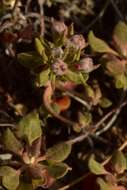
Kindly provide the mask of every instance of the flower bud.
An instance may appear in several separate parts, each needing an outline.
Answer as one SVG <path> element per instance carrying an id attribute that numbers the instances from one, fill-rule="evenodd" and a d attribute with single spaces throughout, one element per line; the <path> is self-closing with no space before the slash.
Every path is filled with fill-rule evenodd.
<path id="1" fill-rule="evenodd" d="M 94 68 L 93 61 L 91 58 L 87 57 L 82 59 L 81 59 L 79 63 L 79 64 L 76 65 L 76 67 L 79 71 L 83 71 L 87 73 L 91 72 Z"/>
<path id="2" fill-rule="evenodd" d="M 63 34 L 63 32 L 66 36 L 67 34 L 68 29 L 67 26 L 63 23 L 65 22 L 59 21 L 55 21 L 57 20 L 52 19 L 52 31 L 55 33 L 59 34 Z"/>
<path id="3" fill-rule="evenodd" d="M 73 35 L 70 40 L 71 45 L 75 47 L 77 49 L 81 49 L 81 50 L 86 47 L 86 43 L 84 38 L 83 35 Z"/>
<path id="4" fill-rule="evenodd" d="M 52 49 L 51 52 L 53 58 L 60 58 L 63 54 L 64 53 L 61 47 L 59 47 Z"/>
<path id="5" fill-rule="evenodd" d="M 58 58 L 59 59 L 56 59 L 52 66 L 52 68 L 53 72 L 57 75 L 61 75 L 60 76 L 65 74 L 68 68 L 67 64 L 62 60 Z"/>

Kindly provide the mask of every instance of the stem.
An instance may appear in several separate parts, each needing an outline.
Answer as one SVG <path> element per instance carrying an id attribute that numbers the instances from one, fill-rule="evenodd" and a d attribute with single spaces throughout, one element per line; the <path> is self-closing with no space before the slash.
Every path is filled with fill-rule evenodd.
<path id="1" fill-rule="evenodd" d="M 75 95 L 70 92 L 71 91 L 66 91 L 65 94 L 69 96 L 79 102 L 83 105 L 84 105 L 89 111 L 91 107 L 90 106 L 86 101 Z"/>
<path id="2" fill-rule="evenodd" d="M 86 133 L 79 136 L 73 139 L 66 141 L 71 144 L 76 144 L 74 143 L 80 142 L 89 136 L 89 132 L 86 132 Z"/>
<path id="3" fill-rule="evenodd" d="M 115 113 L 111 119 L 104 128 L 97 132 L 96 131 L 96 136 L 98 136 L 105 132 L 111 127 L 112 127 L 113 124 L 117 118 L 121 110 L 119 108 Z"/>
<path id="4" fill-rule="evenodd" d="M 38 2 L 40 9 L 40 26 L 41 32 L 40 30 L 42 37 L 44 34 L 45 28 L 44 15 L 44 7 L 43 7 L 45 0 L 38 0 Z"/>
<path id="5" fill-rule="evenodd" d="M 0 123 L 0 127 L 9 127 L 16 128 L 16 125 L 15 124 L 5 123 Z"/>
<path id="6" fill-rule="evenodd" d="M 29 6 L 31 2 L 31 0 L 27 0 L 25 8 L 25 14 L 29 13 L 28 12 Z"/>
<path id="7" fill-rule="evenodd" d="M 115 11 L 121 20 L 125 20 L 123 18 L 123 16 L 117 6 L 115 2 L 113 1 L 115 0 L 110 0 L 111 3 Z"/>
<path id="8" fill-rule="evenodd" d="M 98 122 L 97 123 L 94 127 L 97 129 L 111 116 L 116 110 L 115 108 L 114 110 L 112 110 L 108 113 Z"/>
<path id="9" fill-rule="evenodd" d="M 127 139 L 119 148 L 118 150 L 121 151 L 125 149 L 127 145 Z"/>
<path id="10" fill-rule="evenodd" d="M 107 0 L 102 9 L 96 17 L 90 24 L 86 26 L 85 31 L 88 31 L 98 20 L 102 18 L 105 12 L 105 11 L 107 8 L 110 2 L 110 0 Z M 83 32 L 84 32 L 84 31 L 83 30 Z"/>
<path id="11" fill-rule="evenodd" d="M 88 177 L 89 173 L 87 174 L 86 174 L 78 178 L 69 184 L 63 187 L 58 189 L 59 190 L 66 190 L 73 186 L 77 184 L 87 177 Z"/>
<path id="12" fill-rule="evenodd" d="M 124 102 L 123 102 L 119 108 L 115 109 L 114 109 L 101 119 L 101 121 L 100 121 L 96 124 L 93 126 L 92 125 L 92 129 L 89 131 L 85 132 L 85 134 L 82 134 L 75 138 L 68 141 L 66 142 L 71 143 L 72 143 L 72 144 L 80 142 L 87 138 L 89 135 L 94 135 L 95 132 L 96 136 L 99 135 L 101 134 L 99 132 L 101 131 L 97 132 L 96 132 L 98 128 L 102 125 L 103 122 L 109 118 L 109 116 L 115 112 L 116 112 L 114 116 L 113 116 L 109 122 L 106 127 L 109 127 L 104 130 L 108 129 L 106 130 L 110 129 L 108 128 L 112 126 L 112 122 L 113 124 L 116 119 L 122 108 L 127 105 L 127 101 Z"/>
<path id="13" fill-rule="evenodd" d="M 113 112 L 114 113 L 115 111 L 115 113 L 111 119 L 109 121 L 105 127 L 100 130 L 101 131 L 96 132 L 97 137 L 98 136 L 105 132 L 111 127 L 112 127 L 113 124 L 117 118 L 121 111 L 123 107 L 127 105 L 127 101 L 125 101 L 123 102 L 124 99 L 126 95 L 126 91 L 124 91 L 121 96 L 120 103 L 119 102 L 119 107 L 118 108 L 113 110 L 110 112 L 109 113 L 109 117 L 111 113 L 111 116 Z M 98 127 L 97 125 L 96 127 Z M 105 121 L 101 120 L 104 121 L 102 123 Z"/>
<path id="14" fill-rule="evenodd" d="M 108 140 L 103 138 L 104 137 L 96 136 L 96 134 L 92 134 L 91 137 L 92 137 L 96 140 L 108 145 L 112 145 Z"/>
<path id="15" fill-rule="evenodd" d="M 39 19 L 40 17 L 40 15 L 38 13 L 30 12 L 27 14 L 26 15 L 27 18 L 32 17 L 30 18 L 35 18 Z"/>
<path id="16" fill-rule="evenodd" d="M 15 0 L 15 2 L 14 6 L 12 10 L 12 14 L 14 17 L 14 14 L 18 5 L 18 4 L 20 0 Z"/>
<path id="17" fill-rule="evenodd" d="M 44 0 L 38 0 L 38 2 L 40 9 L 40 14 L 41 16 L 44 15 L 43 4 L 44 4 Z"/>

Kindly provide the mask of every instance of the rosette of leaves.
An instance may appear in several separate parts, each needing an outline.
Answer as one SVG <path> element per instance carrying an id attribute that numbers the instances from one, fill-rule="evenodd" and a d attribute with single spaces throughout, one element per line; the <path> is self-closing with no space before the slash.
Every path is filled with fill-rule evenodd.
<path id="1" fill-rule="evenodd" d="M 107 74 L 113 78 L 115 85 L 115 87 L 119 89 L 121 88 L 125 90 L 127 89 L 127 54 L 126 56 L 127 48 L 127 26 L 124 22 L 120 21 L 115 27 L 113 33 L 112 40 L 113 38 L 113 45 L 114 49 L 113 49 L 103 40 L 96 37 L 92 31 L 91 30 L 88 36 L 88 38 L 89 44 L 92 50 L 97 53 L 99 54 L 103 54 L 101 61 L 102 65 L 104 65 L 104 68 Z"/>
<path id="2" fill-rule="evenodd" d="M 71 145 L 67 142 L 62 142 L 49 148 L 45 150 L 44 137 L 43 131 L 41 127 L 41 123 L 38 112 L 36 111 L 31 112 L 22 118 L 18 124 L 17 128 L 15 130 L 13 129 L 7 128 L 3 130 L 2 142 L 3 148 L 2 153 L 0 153 L 0 164 L 1 162 L 0 171 L 0 185 L 9 190 L 17 190 L 28 189 L 33 190 L 39 187 L 48 188 L 58 179 L 62 178 L 71 168 L 66 164 L 62 162 L 67 158 L 71 151 Z"/>
<path id="3" fill-rule="evenodd" d="M 85 46 L 86 48 L 86 43 L 84 37 L 81 35 L 77 35 L 79 34 L 74 35 L 73 28 L 73 24 L 69 27 L 66 26 L 63 22 L 52 19 L 51 23 L 52 25 L 52 41 L 50 41 L 43 37 L 35 38 L 35 47 L 36 51 L 33 52 L 23 53 L 18 54 L 18 59 L 21 64 L 25 67 L 29 69 L 34 72 L 36 84 L 41 87 L 46 85 L 48 80 L 49 81 L 54 81 L 58 80 L 65 81 L 71 81 L 75 83 L 76 84 L 83 84 L 85 85 L 89 75 L 89 72 L 92 72 L 95 68 L 93 64 L 92 60 L 87 58 L 82 60 L 82 56 L 83 58 L 85 56 L 84 51 Z"/>

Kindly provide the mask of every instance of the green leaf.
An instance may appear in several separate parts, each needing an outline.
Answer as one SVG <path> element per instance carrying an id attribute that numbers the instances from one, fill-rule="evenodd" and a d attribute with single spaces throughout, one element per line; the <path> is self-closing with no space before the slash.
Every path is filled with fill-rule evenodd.
<path id="1" fill-rule="evenodd" d="M 79 75 L 77 73 L 70 70 L 69 70 L 66 75 L 66 76 L 68 80 L 76 83 L 77 84 L 81 84 L 81 81 Z"/>
<path id="2" fill-rule="evenodd" d="M 106 182 L 101 178 L 97 178 L 97 182 L 100 187 L 100 190 L 125 190 L 125 187 L 121 185 L 118 185 L 112 182 L 112 183 L 108 181 Z"/>
<path id="3" fill-rule="evenodd" d="M 36 81 L 39 86 L 40 87 L 45 86 L 49 79 L 50 69 L 48 69 L 43 71 L 37 75 Z"/>
<path id="4" fill-rule="evenodd" d="M 47 171 L 48 169 L 49 175 L 50 175 L 55 178 L 58 179 L 59 179 L 65 176 L 70 169 L 70 168 L 67 164 L 63 163 L 58 163 L 54 165 L 51 165 L 47 166 Z"/>
<path id="5" fill-rule="evenodd" d="M 113 184 L 107 181 L 106 183 L 102 178 L 97 178 L 97 182 L 100 187 L 100 190 L 126 190 L 124 186 L 120 185 L 117 186 L 116 184 Z"/>
<path id="6" fill-rule="evenodd" d="M 69 143 L 64 142 L 56 145 L 55 145 L 47 150 L 46 154 L 47 160 L 52 161 L 50 162 L 56 163 L 64 161 L 69 155 L 71 152 L 72 145 Z"/>
<path id="7" fill-rule="evenodd" d="M 8 128 L 7 128 L 3 135 L 3 142 L 5 146 L 6 149 L 13 152 L 17 154 L 21 154 L 23 150 L 22 144 L 20 142 L 15 136 L 12 131 Z"/>
<path id="8" fill-rule="evenodd" d="M 34 69 L 42 65 L 43 64 L 43 60 L 42 57 L 37 54 L 38 53 L 32 52 L 28 52 L 30 53 L 19 53 L 17 57 L 20 64 L 29 69 Z"/>
<path id="9" fill-rule="evenodd" d="M 18 175 L 17 171 L 10 167 L 6 166 L 2 166 L 1 168 L 0 166 L 0 175 L 2 178 L 2 183 L 5 188 L 9 190 L 13 190 L 17 189 L 17 188 L 19 184 L 19 173 Z"/>
<path id="10" fill-rule="evenodd" d="M 28 183 L 22 182 L 21 182 L 17 190 L 34 190 L 32 186 L 33 185 Z"/>
<path id="11" fill-rule="evenodd" d="M 0 169 L 0 176 L 3 176 L 1 177 L 8 175 L 12 175 L 10 174 L 15 173 L 15 170 L 12 168 L 8 166 L 1 166 Z"/>
<path id="12" fill-rule="evenodd" d="M 82 131 L 82 127 L 76 123 L 77 124 L 73 125 L 73 128 L 74 132 L 79 133 Z"/>
<path id="13" fill-rule="evenodd" d="M 60 114 L 60 107 L 57 103 L 53 102 L 55 103 L 51 104 L 51 107 L 53 111 L 54 112 L 58 114 Z"/>
<path id="14" fill-rule="evenodd" d="M 75 82 L 77 84 L 82 84 L 82 82 L 81 78 L 80 73 L 77 73 L 70 70 L 69 69 L 66 75 L 66 78 L 70 81 Z M 88 79 L 88 74 L 83 73 L 82 75 L 83 79 L 84 84 Z"/>
<path id="15" fill-rule="evenodd" d="M 91 113 L 87 112 L 81 113 L 80 111 L 79 113 L 79 122 L 82 126 L 86 127 L 85 126 L 90 124 L 92 120 L 92 116 Z"/>
<path id="16" fill-rule="evenodd" d="M 127 56 L 127 26 L 124 22 L 120 21 L 115 27 L 114 31 L 113 38 L 117 46 L 118 50 L 123 56 Z"/>
<path id="17" fill-rule="evenodd" d="M 124 73 L 126 68 L 125 67 L 126 63 L 125 65 L 124 61 L 122 61 L 116 58 L 113 58 L 111 61 L 111 59 L 107 61 L 106 66 L 106 67 L 111 75 L 114 76 L 119 75 Z"/>
<path id="18" fill-rule="evenodd" d="M 44 50 L 44 48 L 41 42 L 38 38 L 35 38 L 35 46 L 37 51 L 41 56 L 42 54 L 42 53 Z"/>
<path id="19" fill-rule="evenodd" d="M 14 174 L 5 176 L 2 178 L 2 182 L 3 186 L 9 190 L 13 190 L 11 189 L 16 190 L 19 184 L 19 177 L 16 173 Z"/>
<path id="20" fill-rule="evenodd" d="M 127 77 L 123 74 L 119 75 L 118 74 L 115 78 L 115 85 L 117 89 L 123 88 L 125 91 L 127 88 Z"/>
<path id="21" fill-rule="evenodd" d="M 115 27 L 114 32 L 114 36 L 115 34 L 117 38 L 123 43 L 127 43 L 127 25 L 123 22 L 122 21 L 118 22 L 118 23 Z"/>
<path id="22" fill-rule="evenodd" d="M 42 179 L 32 179 L 32 185 L 34 190 L 38 188 L 39 187 L 40 187 L 44 184 L 44 180 Z M 25 189 L 21 189 L 24 190 L 25 190 Z M 26 190 L 27 190 L 28 189 L 26 189 Z"/>
<path id="23" fill-rule="evenodd" d="M 4 153 L 6 154 L 0 154 L 0 160 L 10 160 L 12 158 L 12 154 Z"/>
<path id="24" fill-rule="evenodd" d="M 97 175 L 104 175 L 108 173 L 102 165 L 103 164 L 101 164 L 95 160 L 94 161 L 94 157 L 92 155 L 91 158 L 89 160 L 88 166 L 91 172 Z"/>
<path id="25" fill-rule="evenodd" d="M 41 124 L 39 117 L 39 113 L 38 115 L 37 111 L 34 111 L 30 113 L 23 118 L 19 123 L 18 132 L 17 130 L 17 135 L 20 137 L 26 137 L 30 145 L 34 142 L 32 141 L 34 141 L 42 135 Z"/>
<path id="26" fill-rule="evenodd" d="M 105 182 L 102 178 L 99 178 L 97 179 L 97 182 L 100 187 L 100 190 L 113 190 L 112 188 L 114 187 L 110 184 Z M 114 189 L 114 190 L 116 190 Z"/>
<path id="27" fill-rule="evenodd" d="M 86 81 L 88 80 L 89 76 L 89 75 L 85 73 L 81 73 L 80 71 L 79 76 L 82 84 L 86 87 Z"/>
<path id="28" fill-rule="evenodd" d="M 89 44 L 93 50 L 94 51 L 100 53 L 110 53 L 116 55 L 118 55 L 117 52 L 116 52 L 108 46 L 108 44 L 104 41 L 98 38 L 94 35 L 93 31 L 90 31 L 88 37 Z"/>
<path id="29" fill-rule="evenodd" d="M 35 39 L 35 45 L 36 49 L 39 54 L 40 55 L 41 55 L 44 63 L 46 63 L 48 60 L 48 58 L 45 52 L 45 46 L 44 48 L 43 44 L 40 39 L 36 38 Z"/>
<path id="30" fill-rule="evenodd" d="M 108 98 L 102 97 L 99 103 L 99 105 L 103 108 L 107 108 L 111 106 L 112 104 L 112 103 Z"/>
<path id="31" fill-rule="evenodd" d="M 90 85 L 86 84 L 85 89 L 88 97 L 92 98 L 93 100 L 95 96 L 95 95 L 94 91 Z"/>
<path id="32" fill-rule="evenodd" d="M 125 155 L 124 156 L 123 152 L 119 151 L 116 151 L 112 156 L 111 160 L 112 166 L 118 174 L 122 174 L 127 168 L 127 161 Z"/>

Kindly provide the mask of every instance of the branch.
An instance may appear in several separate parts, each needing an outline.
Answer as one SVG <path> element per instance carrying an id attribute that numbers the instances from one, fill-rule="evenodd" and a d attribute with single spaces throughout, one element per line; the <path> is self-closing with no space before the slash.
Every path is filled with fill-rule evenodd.
<path id="1" fill-rule="evenodd" d="M 114 9 L 118 16 L 121 20 L 124 20 L 123 16 L 117 6 L 115 2 L 113 1 L 115 0 L 110 0 L 111 3 Z"/>
<path id="2" fill-rule="evenodd" d="M 105 132 L 111 127 L 112 127 L 113 124 L 117 118 L 120 112 L 119 108 L 115 113 L 111 119 L 104 128 L 103 128 L 99 131 L 96 132 L 96 136 L 98 136 Z"/>
<path id="3" fill-rule="evenodd" d="M 99 13 L 95 18 L 95 20 L 94 18 L 90 24 L 86 26 L 85 31 L 88 31 L 98 20 L 102 18 L 110 2 L 110 0 L 107 0 L 102 9 Z M 81 31 L 84 32 L 84 31 L 85 30 Z"/>
<path id="4" fill-rule="evenodd" d="M 16 128 L 16 125 L 15 124 L 7 123 L 0 123 L 0 127 L 9 127 Z"/>
<path id="5" fill-rule="evenodd" d="M 69 96 L 83 105 L 84 105 L 89 111 L 91 107 L 90 106 L 87 102 L 74 94 L 69 91 L 66 91 L 65 94 Z"/>
<path id="6" fill-rule="evenodd" d="M 88 136 L 96 134 L 94 135 L 98 136 L 97 135 L 99 136 L 102 132 L 104 132 L 109 129 L 117 118 L 118 115 L 123 107 L 127 105 L 127 101 L 126 101 L 122 103 L 119 108 L 115 109 L 114 109 L 107 114 L 98 122 L 93 127 L 92 125 L 89 131 L 85 131 L 85 133 L 80 135 L 79 136 L 74 138 L 74 139 L 69 140 L 66 142 L 73 144 L 80 142 L 87 138 Z M 115 111 L 115 114 L 111 119 L 106 126 L 107 127 L 103 129 L 97 132 L 96 132 L 100 126 L 101 126 L 103 122 L 109 118 Z"/>
<path id="7" fill-rule="evenodd" d="M 101 131 L 96 132 L 96 136 L 98 136 L 105 132 L 111 127 L 112 127 L 113 123 L 115 122 L 123 107 L 127 105 L 127 101 L 126 101 L 122 103 L 119 108 L 115 109 L 108 113 L 110 114 L 106 115 L 109 117 L 109 116 L 115 112 L 115 113 L 111 119 L 109 121 L 105 127 L 100 130 Z M 105 118 L 108 119 L 106 117 L 104 118 L 103 119 L 100 123 L 103 121 L 103 123 Z M 97 129 L 99 126 L 98 124 Z"/>

